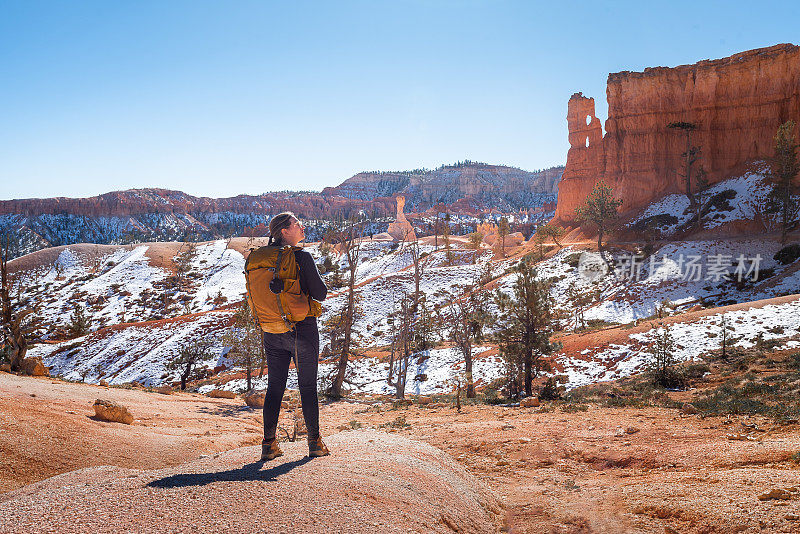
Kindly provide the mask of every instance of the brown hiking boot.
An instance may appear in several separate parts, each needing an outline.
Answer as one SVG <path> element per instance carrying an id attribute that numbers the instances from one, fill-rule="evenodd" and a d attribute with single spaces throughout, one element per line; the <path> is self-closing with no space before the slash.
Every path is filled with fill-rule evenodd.
<path id="1" fill-rule="evenodd" d="M 308 438 L 309 454 L 310 457 L 318 457 L 325 456 L 330 454 L 329 450 L 322 440 L 320 436 L 316 438 Z"/>
<path id="2" fill-rule="evenodd" d="M 283 455 L 283 452 L 278 445 L 277 440 L 272 440 L 267 442 L 262 442 L 262 450 L 261 461 L 269 461 Z"/>

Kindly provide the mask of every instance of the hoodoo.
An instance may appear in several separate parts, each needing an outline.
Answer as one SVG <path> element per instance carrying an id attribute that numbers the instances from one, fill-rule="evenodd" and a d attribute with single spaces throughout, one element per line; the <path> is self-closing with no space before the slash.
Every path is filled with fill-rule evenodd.
<path id="1" fill-rule="evenodd" d="M 743 52 L 723 59 L 709 60 L 673 68 L 657 67 L 640 72 L 625 71 L 609 74 L 607 86 L 608 112 L 604 136 L 600 121 L 595 115 L 594 99 L 575 93 L 569 100 L 567 116 L 570 146 L 566 167 L 560 183 L 555 219 L 565 224 L 575 223 L 575 210 L 585 199 L 597 181 L 604 180 L 623 201 L 622 210 L 639 209 L 665 194 L 683 192 L 684 186 L 681 170 L 681 155 L 685 150 L 685 136 L 666 125 L 679 121 L 695 123 L 691 143 L 702 150 L 700 161 L 711 185 L 744 171 L 749 163 L 770 157 L 773 153 L 773 137 L 779 125 L 790 119 L 800 126 L 800 47 L 790 44 L 779 45 Z"/>

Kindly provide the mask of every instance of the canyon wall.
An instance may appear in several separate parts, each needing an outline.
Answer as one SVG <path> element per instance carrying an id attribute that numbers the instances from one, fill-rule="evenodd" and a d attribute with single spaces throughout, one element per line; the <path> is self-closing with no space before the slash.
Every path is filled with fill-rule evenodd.
<path id="1" fill-rule="evenodd" d="M 464 204 L 464 198 L 473 208 L 467 211 L 479 212 L 494 209 L 513 211 L 530 208 L 535 209 L 553 200 L 557 194 L 558 184 L 564 167 L 560 166 L 533 172 L 513 167 L 472 162 L 443 166 L 433 170 L 422 169 L 406 172 L 362 172 L 348 179 L 338 186 L 324 189 L 322 195 L 334 195 L 367 201 L 400 194 L 406 197 L 408 211 L 420 212 L 442 203 L 453 207 Z"/>
<path id="2" fill-rule="evenodd" d="M 583 203 L 597 181 L 604 180 L 623 201 L 622 211 L 637 209 L 668 193 L 684 192 L 681 155 L 687 146 L 683 132 L 667 128 L 668 123 L 679 121 L 695 123 L 698 128 L 692 134 L 692 144 L 701 147 L 702 156 L 698 163 L 702 164 L 712 184 L 743 172 L 749 163 L 771 157 L 774 149 L 773 137 L 779 125 L 793 119 L 798 126 L 795 132 L 800 139 L 800 47 L 788 43 L 771 47 L 744 52 L 723 59 L 702 61 L 692 65 L 648 68 L 643 72 L 622 72 L 609 74 L 607 88 L 608 110 L 604 136 L 599 119 L 595 115 L 594 100 L 577 93 L 569 99 L 567 116 L 570 147 L 564 172 L 559 187 L 555 220 L 565 224 L 574 223 L 574 210 Z"/>

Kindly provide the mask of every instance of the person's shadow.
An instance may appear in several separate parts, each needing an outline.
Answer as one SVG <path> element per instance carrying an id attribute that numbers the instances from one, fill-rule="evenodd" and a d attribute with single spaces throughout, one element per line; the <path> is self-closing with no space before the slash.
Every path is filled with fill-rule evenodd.
<path id="1" fill-rule="evenodd" d="M 244 465 L 240 468 L 217 472 L 177 474 L 149 482 L 148 487 L 165 488 L 170 488 L 194 486 L 202 486 L 210 483 L 222 481 L 238 481 L 257 480 L 274 481 L 278 476 L 286 474 L 293 469 L 311 461 L 311 457 L 305 457 L 301 459 L 280 464 L 265 470 L 260 470 L 265 461 L 259 461 Z"/>

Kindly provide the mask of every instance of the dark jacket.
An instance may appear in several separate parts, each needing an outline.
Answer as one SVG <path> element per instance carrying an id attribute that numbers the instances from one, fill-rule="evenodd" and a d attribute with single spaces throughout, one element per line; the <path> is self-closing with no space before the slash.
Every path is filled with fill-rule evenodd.
<path id="1" fill-rule="evenodd" d="M 295 258 L 297 262 L 299 270 L 299 278 L 301 289 L 305 294 L 309 295 L 316 301 L 324 301 L 327 295 L 327 288 L 321 277 L 313 258 L 309 252 L 301 250 L 295 252 Z M 316 323 L 316 317 L 308 317 L 300 323 L 312 322 Z"/>

